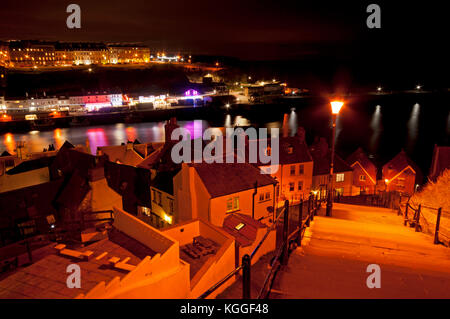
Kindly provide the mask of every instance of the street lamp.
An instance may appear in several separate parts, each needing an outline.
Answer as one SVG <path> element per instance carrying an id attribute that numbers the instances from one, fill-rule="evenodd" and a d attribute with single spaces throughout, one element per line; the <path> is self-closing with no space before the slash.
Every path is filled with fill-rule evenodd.
<path id="1" fill-rule="evenodd" d="M 331 216 L 333 203 L 333 198 L 332 194 L 333 190 L 333 173 L 334 163 L 335 143 L 335 139 L 336 123 L 337 117 L 340 111 L 344 104 L 344 102 L 340 101 L 331 101 L 332 121 L 333 121 L 332 128 L 332 146 L 330 166 L 329 185 L 329 189 L 327 198 L 326 211 L 326 216 Z"/>

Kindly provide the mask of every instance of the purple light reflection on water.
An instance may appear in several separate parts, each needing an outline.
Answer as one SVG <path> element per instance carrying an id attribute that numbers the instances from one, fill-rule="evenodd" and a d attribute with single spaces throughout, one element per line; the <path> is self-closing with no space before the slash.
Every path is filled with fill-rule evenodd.
<path id="1" fill-rule="evenodd" d="M 137 139 L 142 143 L 149 142 L 160 142 L 164 141 L 164 122 L 152 122 L 148 123 L 138 123 L 128 124 L 120 123 L 109 125 L 102 125 L 95 127 L 81 127 L 61 128 L 50 131 L 33 131 L 26 133 L 8 133 L 1 135 L 0 146 L 0 153 L 6 150 L 14 154 L 17 141 L 24 141 L 27 152 L 40 152 L 50 144 L 60 147 L 66 140 L 75 145 L 86 145 L 89 141 L 89 146 L 92 154 L 95 154 L 97 147 L 101 146 L 116 145 Z M 196 120 L 192 121 L 181 121 L 177 123 L 181 126 L 188 129 L 194 139 L 202 136 L 204 130 L 209 127 L 208 123 L 203 120 Z"/>

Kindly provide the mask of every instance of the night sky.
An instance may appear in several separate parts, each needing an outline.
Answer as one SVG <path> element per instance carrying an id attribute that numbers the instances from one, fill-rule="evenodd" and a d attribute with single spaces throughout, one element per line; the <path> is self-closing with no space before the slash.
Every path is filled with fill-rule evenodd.
<path id="1" fill-rule="evenodd" d="M 450 5 L 436 0 L 416 2 L 412 1 L 278 1 L 255 0 L 243 1 L 234 0 L 222 1 L 203 0 L 181 1 L 107 0 L 91 1 L 80 0 L 72 1 L 50 0 L 28 1 L 2 0 L 0 14 L 0 39 L 38 39 L 71 41 L 144 42 L 152 49 L 176 53 L 214 55 L 233 57 L 243 60 L 273 60 L 296 61 L 296 65 L 289 68 L 295 73 L 310 73 L 321 79 L 328 76 L 332 81 L 337 76 L 339 82 L 354 83 L 387 84 L 393 87 L 398 84 L 408 88 L 419 82 L 428 87 L 450 87 L 448 58 L 449 54 L 448 43 L 450 27 L 448 20 Z M 81 29 L 67 29 L 66 24 L 66 6 L 73 2 L 81 6 Z M 381 29 L 368 29 L 366 25 L 366 6 L 374 2 L 381 6 Z"/>
<path id="2" fill-rule="evenodd" d="M 392 1 L 396 5 L 383 1 L 269 1 L 261 0 L 239 1 L 235 0 L 221 1 L 202 0 L 182 1 L 105 0 L 95 1 L 78 0 L 74 1 L 48 0 L 30 1 L 2 0 L 0 14 L 0 38 L 94 41 L 144 41 L 152 47 L 186 52 L 234 56 L 245 59 L 276 59 L 295 58 L 307 55 L 343 55 L 392 51 L 412 54 L 416 57 L 423 55 L 429 56 L 431 51 L 441 56 L 448 38 L 448 12 L 443 1 L 429 1 L 418 3 L 410 1 Z M 82 12 L 82 29 L 68 30 L 64 22 L 68 15 L 65 10 L 69 3 L 80 4 Z M 381 6 L 382 30 L 369 30 L 365 25 L 367 5 L 374 2 Z"/>

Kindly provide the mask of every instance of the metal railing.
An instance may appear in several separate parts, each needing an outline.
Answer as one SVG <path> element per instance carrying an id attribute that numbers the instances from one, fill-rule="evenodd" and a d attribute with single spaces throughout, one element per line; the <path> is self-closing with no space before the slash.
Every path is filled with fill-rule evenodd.
<path id="1" fill-rule="evenodd" d="M 310 224 L 321 205 L 321 201 L 311 195 L 307 201 L 302 201 L 299 205 L 299 215 L 297 221 L 297 228 L 290 234 L 288 234 L 289 224 L 289 201 L 286 200 L 284 206 L 276 218 L 263 237 L 255 247 L 251 253 L 243 256 L 240 265 L 198 297 L 198 299 L 205 299 L 242 270 L 242 299 L 251 299 L 251 261 L 270 234 L 277 227 L 283 215 L 283 225 L 282 242 L 276 251 L 275 257 L 271 263 L 271 267 L 269 272 L 266 276 L 262 287 L 258 295 L 259 299 L 269 297 L 273 282 L 277 273 L 283 266 L 287 265 L 290 252 L 297 246 L 300 246 L 306 229 Z M 307 203 L 307 211 L 305 215 L 305 220 L 303 220 L 303 206 Z"/>
<path id="2" fill-rule="evenodd" d="M 416 232 L 422 231 L 422 227 L 420 224 L 420 220 L 421 216 L 423 217 L 422 209 L 425 208 L 430 210 L 434 210 L 437 212 L 434 230 L 434 244 L 441 244 L 445 243 L 440 240 L 440 238 L 440 231 L 441 217 L 444 216 L 450 218 L 450 213 L 443 211 L 442 207 L 437 208 L 423 205 L 419 204 L 420 205 L 416 208 L 413 207 L 409 201 L 403 205 L 400 205 L 399 209 L 399 213 L 402 214 L 401 210 L 404 205 L 405 209 L 403 215 L 404 213 L 404 226 L 414 227 Z M 449 237 L 441 233 L 441 237 L 442 236 L 446 237 L 448 241 L 446 246 L 450 246 L 450 237 Z M 412 215 L 410 211 L 414 212 Z"/>

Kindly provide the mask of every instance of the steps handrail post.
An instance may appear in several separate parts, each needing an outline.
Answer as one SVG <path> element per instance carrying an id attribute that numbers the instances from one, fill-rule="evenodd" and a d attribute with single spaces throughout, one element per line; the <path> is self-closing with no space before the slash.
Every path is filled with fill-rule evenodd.
<path id="1" fill-rule="evenodd" d="M 435 231 L 434 244 L 439 244 L 439 228 L 441 215 L 442 211 L 442 207 L 441 207 L 438 209 L 437 216 Z"/>
<path id="2" fill-rule="evenodd" d="M 415 232 L 418 232 L 419 230 L 420 215 L 421 211 L 421 204 L 419 204 L 419 205 L 416 217 L 415 228 Z"/>
<path id="3" fill-rule="evenodd" d="M 404 217 L 404 226 L 407 226 L 408 216 L 409 202 L 409 200 L 407 204 L 406 202 Z"/>
<path id="4" fill-rule="evenodd" d="M 242 257 L 243 276 L 242 283 L 242 299 L 250 299 L 251 297 L 251 290 L 250 292 L 251 286 L 251 261 L 250 256 L 247 254 Z"/>
<path id="5" fill-rule="evenodd" d="M 297 243 L 299 247 L 301 246 L 302 234 L 302 228 L 303 210 L 303 203 L 304 201 L 302 200 L 299 205 L 299 211 L 298 224 L 299 232 L 297 238 Z"/>
<path id="6" fill-rule="evenodd" d="M 289 246 L 287 242 L 288 236 L 289 213 L 289 201 L 287 200 L 285 201 L 284 210 L 283 230 L 283 242 L 284 248 L 283 246 L 282 263 L 283 265 L 287 265 L 288 259 L 288 252 Z"/>

